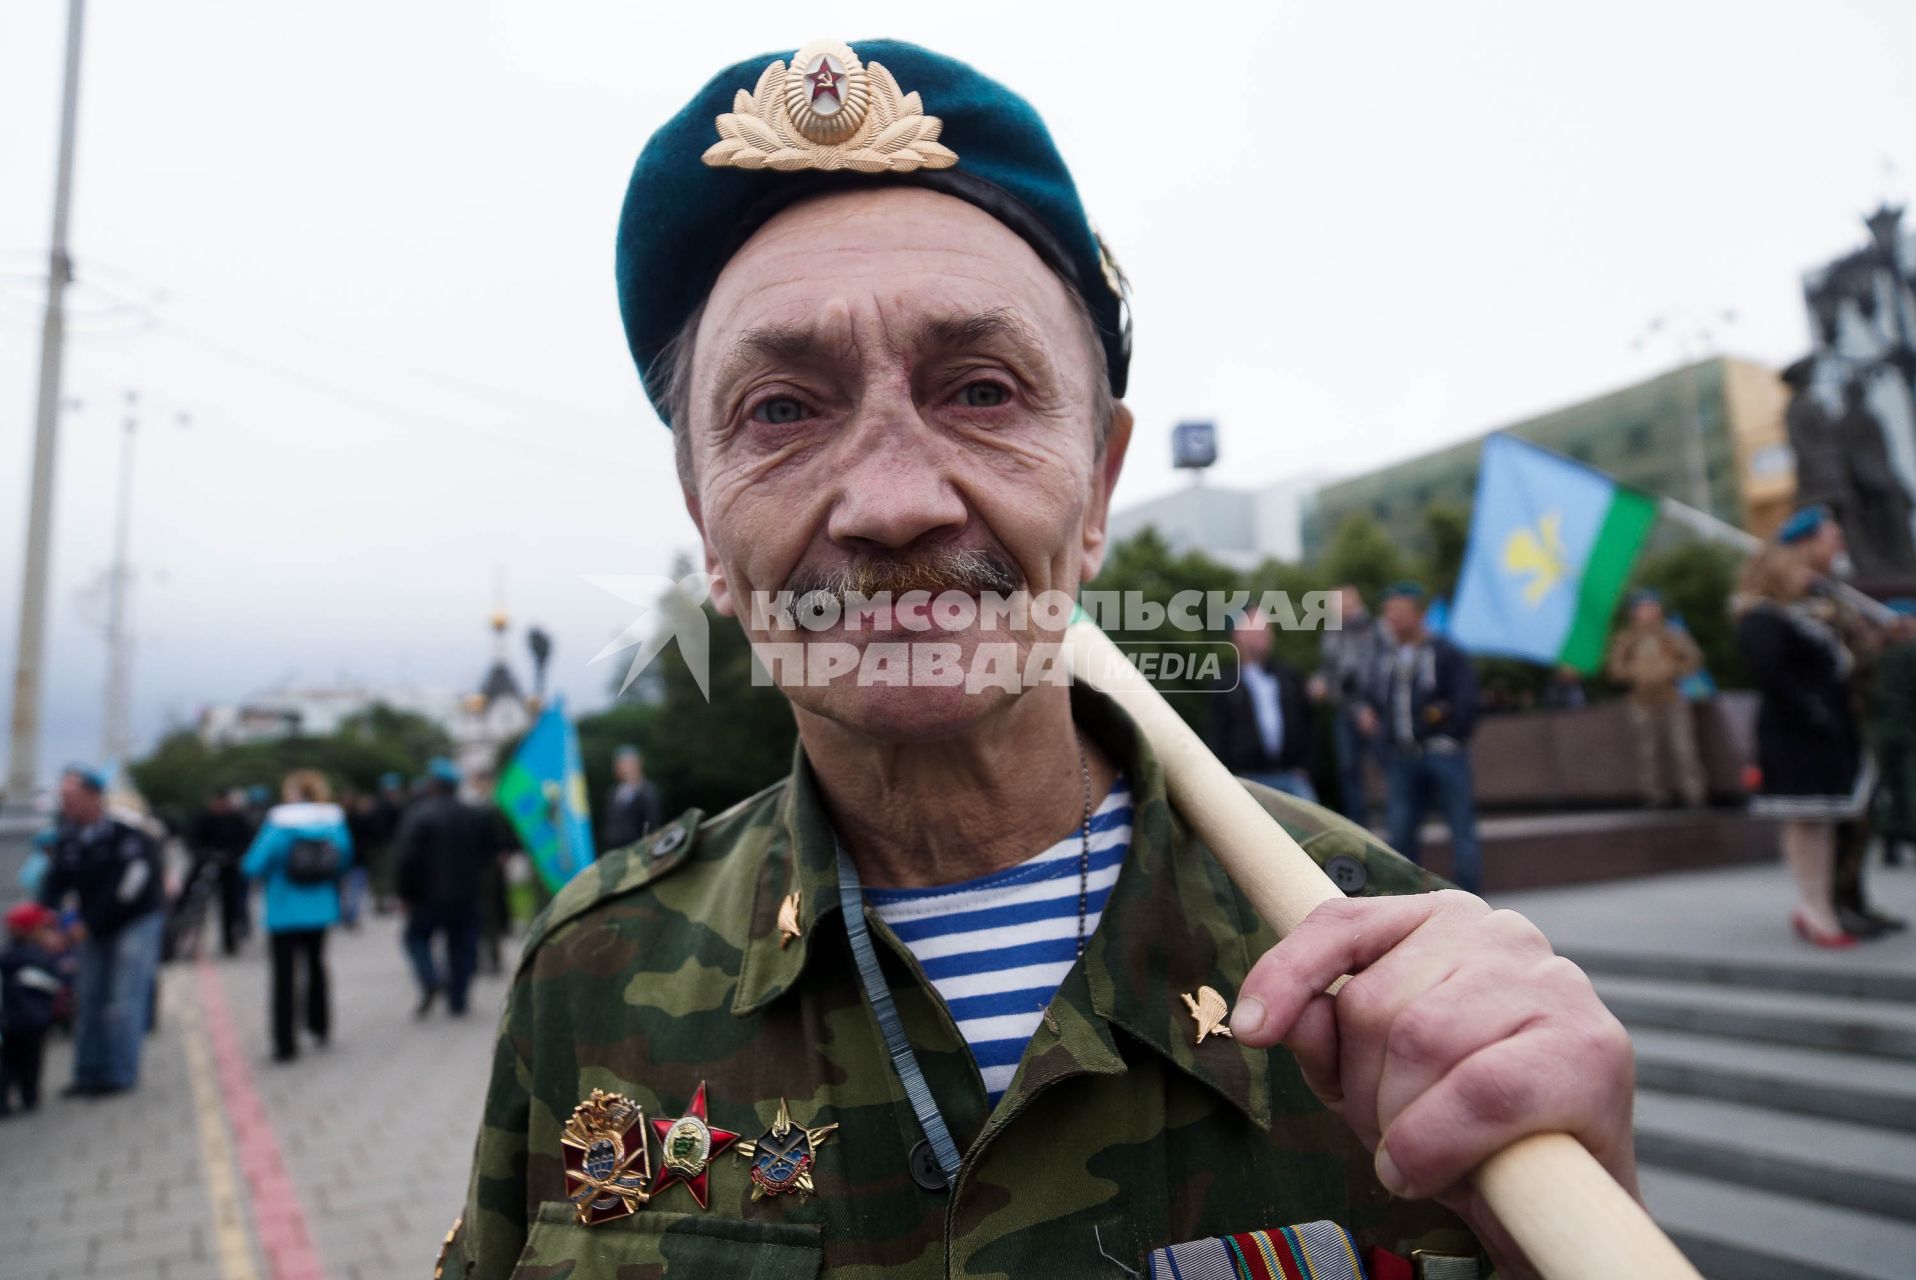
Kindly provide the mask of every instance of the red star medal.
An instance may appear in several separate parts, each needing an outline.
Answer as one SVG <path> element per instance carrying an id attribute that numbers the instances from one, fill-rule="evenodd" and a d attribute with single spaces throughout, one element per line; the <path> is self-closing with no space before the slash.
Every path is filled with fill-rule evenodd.
<path id="1" fill-rule="evenodd" d="M 822 94 L 829 93 L 836 99 L 843 100 L 840 84 L 844 77 L 839 73 L 834 71 L 829 60 L 821 55 L 817 68 L 806 76 L 811 85 L 810 101 L 815 103 Z"/>
<path id="2" fill-rule="evenodd" d="M 711 1126 L 707 1120 L 706 1083 L 701 1081 L 686 1114 L 675 1120 L 655 1119 L 650 1121 L 657 1135 L 662 1152 L 662 1161 L 653 1183 L 652 1194 L 657 1195 L 675 1182 L 684 1183 L 701 1209 L 708 1207 L 709 1162 L 737 1141 L 739 1134 Z"/>

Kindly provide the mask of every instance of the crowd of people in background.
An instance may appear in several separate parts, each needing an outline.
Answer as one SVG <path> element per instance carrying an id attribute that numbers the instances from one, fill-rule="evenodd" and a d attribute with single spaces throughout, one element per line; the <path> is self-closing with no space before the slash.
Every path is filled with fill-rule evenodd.
<path id="1" fill-rule="evenodd" d="M 1462 650 L 1426 625 L 1426 596 L 1419 584 L 1401 581 L 1383 592 L 1380 618 L 1373 620 L 1357 587 L 1340 588 L 1341 625 L 1323 632 L 1320 669 L 1306 681 L 1274 654 L 1267 619 L 1260 612 L 1243 615 L 1231 628 L 1240 663 L 1223 680 L 1212 699 L 1206 741 L 1235 774 L 1306 800 L 1319 800 L 1309 772 L 1318 708 L 1331 714 L 1338 780 L 1337 808 L 1360 825 L 1370 825 L 1366 766 L 1373 760 L 1383 773 L 1387 840 L 1413 861 L 1420 859 L 1422 823 L 1434 810 L 1450 829 L 1453 880 L 1475 892 L 1482 881 L 1469 743 L 1481 709 L 1476 670 Z"/>
<path id="2" fill-rule="evenodd" d="M 493 799 L 491 774 L 464 775 L 450 759 L 434 758 L 417 780 L 385 773 L 369 791 L 342 790 L 320 769 L 295 768 L 280 781 L 277 805 L 265 786 L 217 789 L 175 831 L 134 808 L 109 806 L 107 780 L 87 765 L 70 765 L 61 776 L 55 822 L 37 837 L 19 878 L 28 898 L 7 910 L 0 948 L 0 1118 L 40 1105 L 42 1058 L 49 1034 L 68 1027 L 75 1040 L 73 1076 L 62 1097 L 99 1097 L 136 1087 L 144 1038 L 158 1023 L 158 969 L 165 960 L 217 949 L 225 958 L 240 955 L 254 934 L 256 910 L 268 962 L 269 1055 L 276 1064 L 294 1062 L 307 1042 L 323 1048 L 333 1034 L 338 1012 L 327 961 L 328 936 L 337 928 L 358 929 L 366 917 L 400 916 L 399 944 L 417 987 L 414 1017 L 426 1019 L 441 1003 L 449 1016 L 465 1016 L 475 975 L 501 973 L 513 914 L 506 892 L 519 842 Z M 617 748 L 598 849 L 614 849 L 638 840 L 662 824 L 661 800 L 636 745 Z M 184 870 L 168 878 L 168 847 Z"/>
<path id="3" fill-rule="evenodd" d="M 278 805 L 263 787 L 220 789 L 172 833 L 147 814 L 109 806 L 107 780 L 87 766 L 72 765 L 61 774 L 55 823 L 38 837 L 19 878 L 29 898 L 7 910 L 0 960 L 0 1117 L 40 1105 L 43 1052 L 50 1034 L 67 1026 L 74 1036 L 73 1075 L 62 1097 L 101 1097 L 137 1087 L 143 1041 L 159 1020 L 158 972 L 162 961 L 213 947 L 227 958 L 241 953 L 254 933 L 255 899 L 268 961 L 269 1054 L 274 1063 L 295 1062 L 305 1041 L 326 1046 L 338 1016 L 327 961 L 327 936 L 338 927 L 358 928 L 364 915 L 404 914 L 398 940 L 420 987 L 415 1013 L 423 1018 L 443 996 L 448 1013 L 464 1015 L 474 972 L 503 968 L 502 938 L 509 929 L 505 864 L 518 845 L 491 798 L 491 777 L 464 778 L 450 761 L 436 758 L 415 784 L 388 773 L 371 792 L 335 794 L 333 781 L 318 769 L 297 768 L 281 780 Z M 168 844 L 178 847 L 185 871 L 168 879 Z"/>
<path id="4" fill-rule="evenodd" d="M 1798 937 L 1820 947 L 1848 947 L 1905 927 L 1870 904 L 1863 887 L 1871 848 L 1880 844 L 1886 864 L 1903 862 L 1916 839 L 1916 599 L 1876 604 L 1843 584 L 1846 556 L 1842 530 L 1826 508 L 1801 509 L 1745 564 L 1729 609 L 1740 655 L 1759 695 L 1754 760 L 1745 777 L 1751 815 L 1779 822 L 1779 842 L 1799 899 L 1789 919 Z M 1318 669 L 1305 679 L 1274 654 L 1266 618 L 1244 615 L 1231 626 L 1241 668 L 1220 681 L 1209 708 L 1206 738 L 1225 764 L 1242 777 L 1306 799 L 1318 798 L 1311 770 L 1318 717 L 1327 715 L 1336 786 L 1326 800 L 1357 824 L 1371 827 L 1372 771 L 1382 776 L 1385 840 L 1400 853 L 1419 861 L 1421 826 L 1434 811 L 1450 829 L 1450 876 L 1462 888 L 1478 891 L 1483 872 L 1470 748 L 1484 705 L 1473 660 L 1426 623 L 1426 596 L 1417 583 L 1403 582 L 1383 590 L 1375 617 L 1356 586 L 1340 587 L 1341 625 L 1324 630 Z M 1711 800 L 1692 707 L 1705 667 L 1699 645 L 1654 590 L 1631 592 L 1607 648 L 1602 673 L 1620 694 L 1635 747 L 1636 783 L 1644 806 L 1705 809 Z M 1583 674 L 1568 666 L 1552 672 L 1539 705 L 1562 712 L 1588 703 Z"/>

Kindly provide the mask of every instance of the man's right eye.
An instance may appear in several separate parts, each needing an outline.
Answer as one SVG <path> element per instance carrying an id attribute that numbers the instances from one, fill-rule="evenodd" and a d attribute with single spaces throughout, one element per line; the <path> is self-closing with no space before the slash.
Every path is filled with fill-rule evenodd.
<path id="1" fill-rule="evenodd" d="M 806 415 L 806 409 L 802 402 L 792 396 L 773 396 L 756 405 L 750 415 L 752 420 L 773 425 L 788 425 L 802 420 Z"/>

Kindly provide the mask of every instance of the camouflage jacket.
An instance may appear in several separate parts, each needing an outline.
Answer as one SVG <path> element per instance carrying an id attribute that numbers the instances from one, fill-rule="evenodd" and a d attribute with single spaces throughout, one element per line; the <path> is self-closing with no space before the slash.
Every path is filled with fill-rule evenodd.
<path id="1" fill-rule="evenodd" d="M 632 1280 L 663 1275 L 888 1277 L 1121 1276 L 1099 1248 L 1136 1271 L 1150 1249 L 1200 1237 L 1330 1219 L 1352 1230 L 1361 1249 L 1477 1251 L 1455 1218 L 1434 1204 L 1392 1200 L 1375 1180 L 1369 1153 L 1312 1095 L 1287 1052 L 1249 1049 L 1214 1035 L 1198 1046 L 1182 995 L 1206 983 L 1229 997 L 1273 937 L 1169 804 L 1161 771 L 1129 719 L 1099 694 L 1075 693 L 1076 719 L 1129 776 L 1134 802 L 1133 847 L 1085 953 L 1052 1001 L 1005 1095 L 993 1109 L 965 1043 L 911 954 L 870 910 L 870 929 L 904 1026 L 964 1159 L 950 1191 L 925 1191 L 909 1170 L 921 1132 L 860 986 L 837 904 L 833 831 L 802 752 L 789 779 L 709 820 L 692 811 L 640 843 L 605 857 L 564 889 L 531 929 L 504 1017 L 464 1217 L 449 1239 L 442 1272 L 475 1280 Z M 749 1196 L 748 1163 L 727 1151 L 710 1162 L 708 1211 L 674 1185 L 632 1215 L 584 1227 L 565 1198 L 561 1132 L 574 1107 L 596 1089 L 619 1093 L 667 1120 L 681 1116 L 704 1080 L 711 1124 L 755 1140 L 770 1127 L 784 1098 L 797 1126 L 839 1126 L 816 1150 L 815 1195 Z M 1256 787 L 1258 798 L 1348 892 L 1403 894 L 1441 885 L 1349 823 L 1316 807 Z M 801 893 L 801 937 L 781 947 L 776 915 L 793 888 Z"/>

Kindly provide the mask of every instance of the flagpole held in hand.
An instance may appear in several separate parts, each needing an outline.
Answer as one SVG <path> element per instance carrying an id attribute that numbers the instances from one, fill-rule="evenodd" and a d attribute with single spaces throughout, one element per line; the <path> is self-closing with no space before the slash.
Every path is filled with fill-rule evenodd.
<path id="1" fill-rule="evenodd" d="M 1080 616 L 1066 631 L 1063 646 L 1074 677 L 1112 697 L 1136 723 L 1159 760 L 1174 804 L 1260 914 L 1281 937 L 1289 933 L 1320 903 L 1344 896 L 1315 863 L 1212 754 L 1198 736 L 1094 623 Z M 1547 1280 L 1604 1280 L 1623 1275 L 1636 1280 L 1702 1280 L 1644 1210 L 1572 1136 L 1559 1133 L 1526 1137 L 1486 1161 L 1471 1178 L 1503 1226 Z"/>

